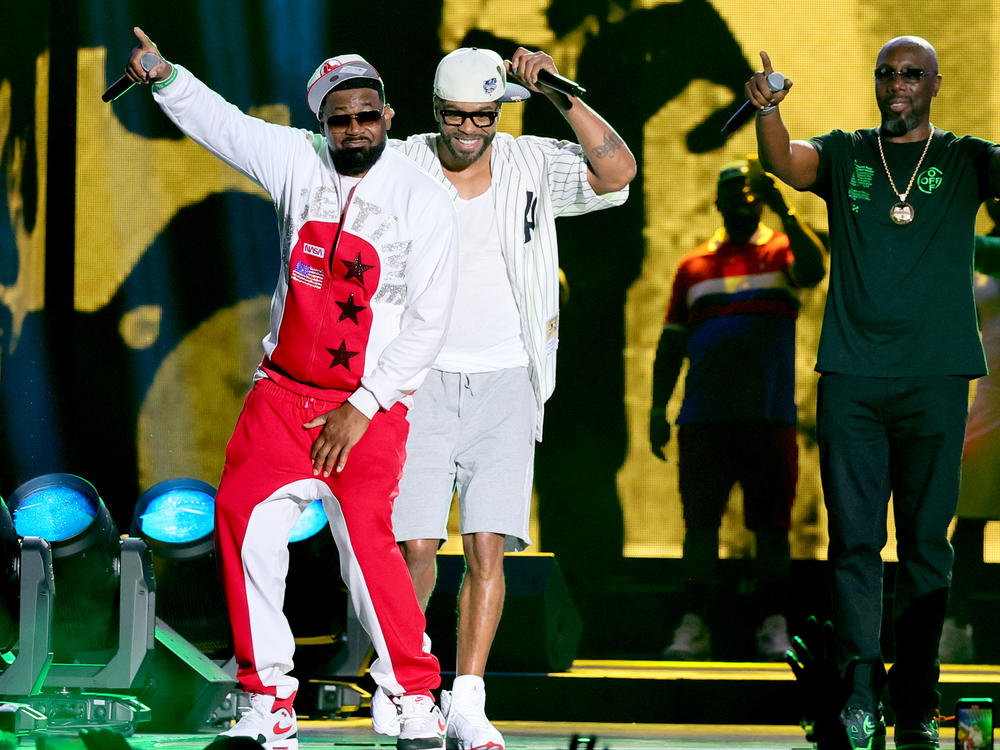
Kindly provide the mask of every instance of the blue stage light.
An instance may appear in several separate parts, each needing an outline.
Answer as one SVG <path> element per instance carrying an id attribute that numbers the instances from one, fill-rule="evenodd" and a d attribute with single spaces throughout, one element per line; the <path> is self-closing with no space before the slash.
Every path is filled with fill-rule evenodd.
<path id="1" fill-rule="evenodd" d="M 303 511 L 300 517 L 290 532 L 289 543 L 295 543 L 310 538 L 327 525 L 327 519 L 323 506 L 322 501 L 317 499 L 311 502 Z"/>
<path id="2" fill-rule="evenodd" d="M 98 514 L 101 504 L 97 491 L 91 484 L 82 478 L 66 474 L 50 474 L 30 481 L 18 489 L 12 497 L 14 526 L 20 536 L 37 536 L 51 543 L 65 540 L 81 534 L 91 525 Z"/>
<path id="3" fill-rule="evenodd" d="M 139 519 L 139 526 L 144 535 L 165 543 L 184 543 L 193 541 L 211 534 L 214 527 L 214 495 L 192 487 L 182 487 L 164 492 L 151 499 Z"/>

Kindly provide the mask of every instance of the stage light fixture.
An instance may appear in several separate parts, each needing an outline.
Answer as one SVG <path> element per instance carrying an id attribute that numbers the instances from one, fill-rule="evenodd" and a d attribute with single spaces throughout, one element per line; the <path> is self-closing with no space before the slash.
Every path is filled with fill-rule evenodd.
<path id="1" fill-rule="evenodd" d="M 42 475 L 19 486 L 9 500 L 14 529 L 22 538 L 22 551 L 28 538 L 39 537 L 49 543 L 56 594 L 52 613 L 51 648 L 54 658 L 44 678 L 43 689 L 56 690 L 31 697 L 26 701 L 49 717 L 49 731 L 75 731 L 88 726 L 112 727 L 129 734 L 139 722 L 149 720 L 149 709 L 132 696 L 90 692 L 94 690 L 126 690 L 143 681 L 154 649 L 155 595 L 151 557 L 145 543 L 137 539 L 121 539 L 108 511 L 94 486 L 80 477 L 62 473 Z"/>
<path id="2" fill-rule="evenodd" d="M 155 596 L 151 560 L 147 547 L 140 539 L 121 539 L 108 511 L 94 486 L 76 475 L 57 473 L 40 476 L 19 486 L 8 501 L 15 529 L 21 537 L 37 536 L 49 542 L 57 594 L 53 615 L 52 644 L 53 662 L 45 686 L 115 689 L 128 688 L 134 681 L 153 646 Z"/>
<path id="3" fill-rule="evenodd" d="M 215 496 L 217 490 L 208 483 L 192 478 L 178 478 L 157 483 L 141 495 L 134 510 L 130 534 L 144 540 L 151 550 L 157 589 L 157 614 L 160 619 L 209 658 L 224 661 L 232 655 L 233 648 L 230 626 L 221 585 L 218 579 L 213 537 Z"/>
<path id="4" fill-rule="evenodd" d="M 138 533 L 154 549 L 171 558 L 180 559 L 200 556 L 211 549 L 214 524 L 214 508 L 215 488 L 205 482 L 193 479 L 176 479 L 158 483 L 145 492 L 138 500 L 133 517 L 132 534 Z"/>

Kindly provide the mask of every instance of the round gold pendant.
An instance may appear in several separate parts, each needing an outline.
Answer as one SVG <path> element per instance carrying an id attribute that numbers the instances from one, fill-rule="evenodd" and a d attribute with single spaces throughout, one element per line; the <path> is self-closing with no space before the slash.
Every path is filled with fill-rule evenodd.
<path id="1" fill-rule="evenodd" d="M 890 217 L 893 222 L 898 225 L 904 225 L 913 221 L 915 214 L 913 207 L 905 201 L 901 201 L 894 204 L 890 210 Z"/>

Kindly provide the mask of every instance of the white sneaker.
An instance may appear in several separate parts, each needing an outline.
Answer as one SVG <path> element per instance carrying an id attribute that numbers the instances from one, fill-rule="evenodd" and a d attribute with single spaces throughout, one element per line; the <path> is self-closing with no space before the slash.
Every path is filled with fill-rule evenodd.
<path id="1" fill-rule="evenodd" d="M 378 733 L 390 736 L 398 736 L 400 732 L 400 708 L 390 695 L 380 686 L 377 686 L 371 700 L 371 714 L 373 730 Z"/>
<path id="2" fill-rule="evenodd" d="M 959 627 L 954 618 L 948 618 L 944 621 L 939 646 L 939 661 L 943 663 L 956 664 L 968 664 L 973 662 L 974 656 L 973 633 L 972 624 L 967 624 L 963 627 Z"/>
<path id="3" fill-rule="evenodd" d="M 767 661 L 784 661 L 786 652 L 792 648 L 788 633 L 786 618 L 780 614 L 774 614 L 765 618 L 756 632 L 756 647 L 758 658 Z"/>
<path id="4" fill-rule="evenodd" d="M 275 697 L 253 692 L 250 697 L 251 707 L 233 727 L 222 732 L 221 736 L 240 737 L 248 737 L 259 743 L 266 750 L 298 750 L 296 714 L 293 709 L 284 707 L 274 709 Z"/>
<path id="5" fill-rule="evenodd" d="M 391 694 L 377 685 L 370 706 L 373 730 L 378 733 L 390 736 L 399 736 L 400 730 L 400 708 L 394 700 Z M 422 637 L 422 651 L 427 654 L 431 654 L 431 640 L 425 631 Z"/>
<path id="6" fill-rule="evenodd" d="M 675 631 L 673 642 L 663 650 L 663 656 L 669 660 L 683 660 L 690 661 L 711 659 L 711 633 L 701 617 L 692 613 L 685 613 L 682 618 L 680 624 Z"/>
<path id="7" fill-rule="evenodd" d="M 447 721 L 447 746 L 449 750 L 504 750 L 505 746 L 504 738 L 488 719 L 485 714 L 485 689 L 483 679 L 475 675 L 463 675 L 456 677 L 452 692 L 442 690 L 441 697 L 442 709 Z"/>
<path id="8" fill-rule="evenodd" d="M 430 696 L 419 695 L 403 695 L 392 699 L 399 707 L 400 730 L 397 741 L 397 750 L 427 750 L 445 747 L 446 722 L 440 710 Z"/>

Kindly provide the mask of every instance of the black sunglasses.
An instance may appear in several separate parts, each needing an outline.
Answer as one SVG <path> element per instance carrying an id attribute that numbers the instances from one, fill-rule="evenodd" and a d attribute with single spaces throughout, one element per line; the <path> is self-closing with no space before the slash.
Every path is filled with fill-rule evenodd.
<path id="1" fill-rule="evenodd" d="M 367 110 L 356 113 L 333 114 L 328 116 L 325 121 L 327 125 L 331 129 L 348 129 L 352 120 L 356 121 L 361 126 L 371 125 L 377 123 L 382 117 L 384 109 L 380 111 L 372 110 Z"/>
<path id="2" fill-rule="evenodd" d="M 898 76 L 906 83 L 917 83 L 925 76 L 933 74 L 920 68 L 912 67 L 907 67 L 897 71 L 889 67 L 881 67 L 874 71 L 875 80 L 881 83 L 892 81 Z"/>
<path id="3" fill-rule="evenodd" d="M 499 111 L 495 110 L 471 112 L 467 112 L 459 110 L 443 109 L 439 111 L 441 119 L 445 125 L 462 127 L 466 119 L 470 119 L 474 125 L 481 128 L 485 128 L 493 125 L 499 115 Z"/>

